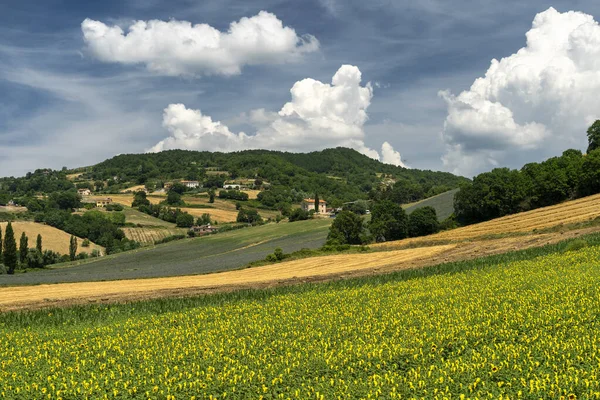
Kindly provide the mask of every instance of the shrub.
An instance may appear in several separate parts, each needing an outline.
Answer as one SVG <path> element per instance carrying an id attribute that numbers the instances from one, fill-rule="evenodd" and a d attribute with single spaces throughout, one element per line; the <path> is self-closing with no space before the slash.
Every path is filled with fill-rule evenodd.
<path id="1" fill-rule="evenodd" d="M 90 245 L 90 240 L 88 239 L 84 239 L 82 242 L 82 247 L 89 247 Z"/>
<path id="2" fill-rule="evenodd" d="M 180 235 L 171 235 L 159 240 L 154 242 L 155 245 L 160 244 L 166 243 L 177 240 L 181 240 L 186 238 L 186 235 L 182 234 L 178 234 Z"/>
<path id="3" fill-rule="evenodd" d="M 588 247 L 588 243 L 586 240 L 582 239 L 577 239 L 568 243 L 565 247 L 563 251 L 564 252 L 577 251 L 582 249 Z"/>
<path id="4" fill-rule="evenodd" d="M 4 264 L 0 264 L 0 275 L 3 275 L 8 273 L 8 269 L 7 268 Z"/>
<path id="5" fill-rule="evenodd" d="M 291 213 L 289 217 L 289 222 L 293 222 L 297 221 L 308 220 L 310 217 L 308 212 L 300 208 L 295 208 Z"/>

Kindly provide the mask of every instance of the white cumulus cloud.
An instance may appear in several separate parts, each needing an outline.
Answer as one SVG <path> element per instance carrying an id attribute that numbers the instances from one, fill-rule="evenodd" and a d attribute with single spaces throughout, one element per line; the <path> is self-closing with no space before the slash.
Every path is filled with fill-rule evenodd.
<path id="1" fill-rule="evenodd" d="M 267 149 L 291 151 L 311 151 L 340 146 L 353 148 L 368 156 L 391 164 L 404 166 L 399 153 L 387 142 L 383 143 L 381 154 L 365 145 L 365 133 L 363 127 L 368 118 L 367 109 L 371 102 L 373 90 L 370 84 L 361 85 L 362 76 L 358 67 L 344 64 L 334 75 L 330 84 L 308 78 L 295 83 L 290 91 L 292 100 L 287 103 L 276 113 L 260 109 L 251 111 L 246 118 L 258 128 L 251 136 L 243 132 L 233 134 L 229 128 L 220 122 L 213 121 L 210 116 L 203 115 L 200 110 L 188 109 L 184 104 L 171 104 L 164 110 L 163 125 L 169 132 L 169 136 L 147 151 L 156 152 L 169 149 L 184 149 L 228 152 L 249 149 Z"/>
<path id="2" fill-rule="evenodd" d="M 109 26 L 99 21 L 85 19 L 81 25 L 84 40 L 90 53 L 101 61 L 128 64 L 144 64 L 150 70 L 160 74 L 172 76 L 195 76 L 216 74 L 223 75 L 238 75 L 244 65 L 275 64 L 297 61 L 304 54 L 319 50 L 319 42 L 313 35 L 299 36 L 294 29 L 286 26 L 273 14 L 261 10 L 256 16 L 242 18 L 236 22 L 231 22 L 228 32 L 222 32 L 207 24 L 193 24 L 189 22 L 173 20 L 167 21 L 154 20 L 134 22 L 125 33 L 120 26 Z"/>
<path id="3" fill-rule="evenodd" d="M 485 75 L 475 80 L 470 89 L 455 96 L 446 90 L 439 93 L 447 103 L 448 111 L 442 135 L 448 150 L 441 160 L 454 172 L 469 175 L 518 159 L 520 154 L 535 153 L 546 155 L 555 154 L 570 147 L 584 147 L 586 129 L 600 115 L 600 27 L 591 15 L 573 11 L 561 13 L 551 8 L 535 16 L 531 30 L 526 34 L 527 44 L 510 56 L 499 60 L 493 59 Z"/>

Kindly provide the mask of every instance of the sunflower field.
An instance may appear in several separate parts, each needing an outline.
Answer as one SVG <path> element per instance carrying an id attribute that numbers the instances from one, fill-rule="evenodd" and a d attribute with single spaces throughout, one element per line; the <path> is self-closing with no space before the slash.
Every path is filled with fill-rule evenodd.
<path id="1" fill-rule="evenodd" d="M 366 279 L 282 290 L 260 296 L 239 294 L 191 306 L 172 307 L 167 304 L 183 300 L 162 300 L 151 313 L 140 303 L 103 307 L 84 307 L 66 312 L 79 317 L 69 321 L 59 310 L 39 312 L 26 323 L 0 322 L 0 398 L 17 399 L 350 399 L 600 399 L 600 247 L 588 247 L 578 251 L 562 252 L 535 258 L 407 279 Z"/>

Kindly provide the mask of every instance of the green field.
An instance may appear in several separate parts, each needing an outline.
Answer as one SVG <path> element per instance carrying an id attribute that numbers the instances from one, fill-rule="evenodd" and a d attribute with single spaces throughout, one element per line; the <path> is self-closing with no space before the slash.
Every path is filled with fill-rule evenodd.
<path id="1" fill-rule="evenodd" d="M 408 205 L 404 206 L 405 210 L 408 214 L 412 213 L 415 210 L 422 207 L 429 206 L 433 207 L 436 211 L 439 221 L 442 221 L 446 219 L 454 213 L 454 196 L 458 193 L 459 189 L 456 189 L 449 191 L 427 199 Z"/>
<path id="2" fill-rule="evenodd" d="M 0 315 L 0 394 L 5 398 L 198 398 L 441 398 L 492 398 L 496 399 L 597 398 L 600 388 L 600 315 L 600 246 L 599 234 L 587 239 L 594 247 L 564 252 L 586 242 L 573 242 L 423 270 L 317 285 L 310 285 L 191 298 L 163 300 L 110 306 L 91 306 Z"/>
<path id="3" fill-rule="evenodd" d="M 204 237 L 184 240 L 86 261 L 78 265 L 60 266 L 49 269 L 11 275 L 0 275 L 0 285 L 20 285 L 49 283 L 95 281 L 188 275 L 222 271 L 240 268 L 254 261 L 262 260 L 280 246 L 284 252 L 289 253 L 305 248 L 315 249 L 321 247 L 325 242 L 331 219 L 316 219 L 306 221 L 274 223 L 256 227 L 251 227 Z"/>

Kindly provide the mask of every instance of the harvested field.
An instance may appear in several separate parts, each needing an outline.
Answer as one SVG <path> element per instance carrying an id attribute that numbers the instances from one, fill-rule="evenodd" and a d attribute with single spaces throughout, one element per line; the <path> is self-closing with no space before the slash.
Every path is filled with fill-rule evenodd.
<path id="1" fill-rule="evenodd" d="M 290 285 L 311 282 L 320 282 L 364 276 L 374 275 L 435 265 L 442 263 L 476 259 L 481 257 L 537 247 L 555 243 L 600 231 L 599 227 L 563 233 L 554 233 L 497 239 L 401 250 L 360 254 L 347 254 L 310 258 L 259 267 L 201 275 L 160 278 L 29 286 L 4 287 L 0 292 L 0 310 L 32 309 L 55 306 L 65 306 L 95 302 L 117 302 L 166 297 L 195 295 L 244 289 L 258 289 L 284 285 Z"/>
<path id="2" fill-rule="evenodd" d="M 168 236 L 175 235 L 187 234 L 187 229 L 183 228 L 152 228 L 146 227 L 144 228 L 122 228 L 127 238 L 137 241 L 143 244 L 151 244 Z"/>
<path id="3" fill-rule="evenodd" d="M 21 234 L 24 232 L 28 238 L 28 244 L 30 248 L 35 247 L 38 233 L 42 235 L 43 249 L 51 250 L 63 254 L 69 254 L 69 244 L 71 235 L 59 229 L 46 225 L 33 222 L 13 222 L 12 225 L 15 232 L 15 238 L 18 245 Z M 82 239 L 78 238 L 78 253 L 85 252 L 89 253 L 96 248 L 104 254 L 104 248 L 92 243 L 86 248 L 82 246 Z M 7 223 L 2 222 L 0 226 L 4 235 Z"/>
<path id="4" fill-rule="evenodd" d="M 119 192 L 124 193 L 133 193 L 144 189 L 145 187 L 145 185 L 136 185 L 122 190 Z"/>
<path id="5" fill-rule="evenodd" d="M 209 288 L 217 286 L 244 286 L 258 284 L 276 280 L 302 279 L 319 275 L 339 274 L 348 271 L 366 270 L 405 262 L 435 255 L 453 248 L 455 245 L 430 247 L 426 249 L 409 249 L 383 253 L 352 255 L 337 255 L 312 259 L 307 259 L 249 269 L 204 275 L 169 278 L 100 282 L 91 282 L 4 288 L 0 293 L 0 304 L 3 310 L 18 308 L 23 305 L 53 303 L 68 300 L 74 301 L 108 299 L 121 296 L 125 293 L 132 295 L 168 290 L 183 290 L 193 288 Z"/>
<path id="6" fill-rule="evenodd" d="M 248 194 L 250 200 L 256 199 L 258 195 L 261 191 L 259 190 L 253 190 L 247 189 L 249 190 L 242 190 L 242 192 Z"/>
<path id="7" fill-rule="evenodd" d="M 238 214 L 234 207 L 232 211 L 230 210 L 225 210 L 205 208 L 188 208 L 184 207 L 180 210 L 187 212 L 195 217 L 199 217 L 206 213 L 211 216 L 211 220 L 221 222 L 219 223 L 230 222 L 235 222 Z"/>
<path id="8" fill-rule="evenodd" d="M 9 213 L 20 213 L 28 211 L 26 207 L 6 206 L 0 206 L 0 213 L 4 212 Z"/>

